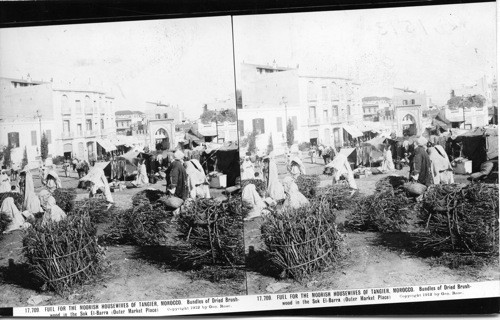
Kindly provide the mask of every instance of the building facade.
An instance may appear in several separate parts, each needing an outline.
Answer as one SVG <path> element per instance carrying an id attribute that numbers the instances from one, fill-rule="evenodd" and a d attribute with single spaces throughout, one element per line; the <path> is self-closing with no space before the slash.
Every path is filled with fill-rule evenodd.
<path id="1" fill-rule="evenodd" d="M 0 143 L 4 145 L 14 143 L 15 147 L 12 152 L 12 160 L 15 164 L 21 162 L 25 146 L 30 165 L 37 166 L 40 159 L 40 148 L 41 134 L 45 133 L 49 141 L 49 157 L 62 156 L 79 158 L 83 159 L 96 158 L 114 147 L 105 141 L 115 136 L 116 132 L 116 126 L 114 110 L 114 98 L 101 91 L 89 86 L 55 85 L 51 82 L 40 82 L 30 80 L 1 78 L 2 93 L 0 99 Z"/>
<path id="2" fill-rule="evenodd" d="M 294 127 L 294 138 L 297 143 L 308 142 L 314 144 L 320 144 L 341 146 L 351 134 L 345 130 L 344 125 L 354 124 L 362 121 L 362 107 L 360 93 L 360 85 L 351 79 L 329 76 L 304 74 L 297 68 L 283 68 L 275 66 L 268 66 L 243 64 L 241 79 L 249 81 L 241 83 L 242 93 L 242 108 L 238 110 L 238 128 L 240 137 L 254 131 L 271 135 L 276 151 L 285 146 L 286 142 L 286 125 L 290 120 Z"/>

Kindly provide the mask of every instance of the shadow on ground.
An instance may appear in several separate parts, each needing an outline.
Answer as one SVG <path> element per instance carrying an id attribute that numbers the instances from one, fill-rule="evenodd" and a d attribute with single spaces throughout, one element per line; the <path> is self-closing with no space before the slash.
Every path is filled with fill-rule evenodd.
<path id="1" fill-rule="evenodd" d="M 418 242 L 420 233 L 398 232 L 393 233 L 378 233 L 376 237 L 371 240 L 371 244 L 385 247 L 391 250 L 404 253 L 415 257 L 426 258 L 433 257 L 439 254 L 430 249 L 425 249 L 420 246 Z"/>
<path id="2" fill-rule="evenodd" d="M 6 284 L 10 284 L 18 286 L 23 288 L 37 291 L 43 284 L 35 277 L 31 274 L 29 264 L 21 263 L 16 263 L 9 261 L 9 265 L 0 267 L 0 282 Z"/>
<path id="3" fill-rule="evenodd" d="M 254 271 L 260 273 L 265 276 L 268 276 L 276 278 L 282 278 L 282 274 L 284 270 L 280 267 L 273 261 L 272 256 L 268 252 L 264 251 L 255 251 L 251 246 L 246 258 L 246 266 L 247 270 Z"/>

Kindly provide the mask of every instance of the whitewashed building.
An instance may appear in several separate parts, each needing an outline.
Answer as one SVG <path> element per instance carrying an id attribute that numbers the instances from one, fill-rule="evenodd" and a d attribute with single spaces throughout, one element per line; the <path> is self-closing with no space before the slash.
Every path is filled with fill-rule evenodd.
<path id="1" fill-rule="evenodd" d="M 238 111 L 238 128 L 240 137 L 245 136 L 254 131 L 271 135 L 277 153 L 286 143 L 286 130 L 287 122 L 291 121 L 294 127 L 294 140 L 298 143 L 305 142 L 309 143 L 341 146 L 347 138 L 358 135 L 359 130 L 352 130 L 353 124 L 358 123 L 362 120 L 362 106 L 360 94 L 360 84 L 350 79 L 326 75 L 314 75 L 303 73 L 297 68 L 282 68 L 275 65 L 271 66 L 247 64 L 243 63 L 242 68 L 241 84 L 242 98 L 242 107 Z"/>
<path id="2" fill-rule="evenodd" d="M 108 95 L 102 90 L 93 88 L 89 85 L 79 86 L 69 84 L 65 85 L 56 85 L 51 82 L 35 81 L 29 79 L 22 79 L 0 78 L 1 91 L 0 96 L 0 145 L 10 144 L 14 147 L 11 155 L 13 163 L 21 163 L 25 146 L 30 166 L 38 166 L 40 155 L 41 134 L 45 132 L 49 143 L 49 157 L 62 156 L 83 158 L 96 157 L 115 148 L 107 140 L 114 137 L 116 133 L 116 127 L 114 109 L 114 98 Z"/>

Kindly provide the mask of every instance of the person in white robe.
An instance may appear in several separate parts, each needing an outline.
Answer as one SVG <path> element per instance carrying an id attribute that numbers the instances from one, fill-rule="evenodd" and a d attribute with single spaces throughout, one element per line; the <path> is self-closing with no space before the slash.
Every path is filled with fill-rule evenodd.
<path id="1" fill-rule="evenodd" d="M 42 211 L 40 201 L 38 197 L 35 192 L 33 178 L 30 169 L 26 167 L 21 171 L 20 175 L 24 182 L 22 191 L 24 196 L 23 206 L 23 210 L 28 210 L 31 214 L 35 214 Z"/>
<path id="2" fill-rule="evenodd" d="M 135 185 L 138 186 L 145 185 L 149 184 L 149 180 L 148 178 L 147 171 L 144 158 L 143 160 L 142 158 L 140 161 L 138 173 L 138 174 L 134 182 Z"/>
<path id="3" fill-rule="evenodd" d="M 325 167 L 329 167 L 333 169 L 333 185 L 339 182 L 342 175 L 346 179 L 351 189 L 357 189 L 357 187 L 351 167 L 349 163 L 346 155 L 338 153 L 330 163 Z"/>
<path id="4" fill-rule="evenodd" d="M 444 149 L 441 145 L 436 145 L 427 149 L 428 154 L 431 161 L 431 171 L 433 179 L 434 184 L 450 184 L 454 183 L 453 169 L 449 160 L 447 154 Z"/>
<path id="5" fill-rule="evenodd" d="M 102 193 L 103 193 L 107 201 L 111 204 L 114 202 L 111 193 L 108 181 L 102 168 L 98 167 L 94 167 L 88 175 L 88 180 L 91 184 L 90 191 L 90 197 L 94 197 L 100 189 Z"/>
<path id="6" fill-rule="evenodd" d="M 304 206 L 308 206 L 310 203 L 308 199 L 300 192 L 297 185 L 292 177 L 286 176 L 283 181 L 284 190 L 286 194 L 286 198 L 284 203 L 284 207 L 290 207 L 294 209 L 297 209 Z"/>
<path id="7" fill-rule="evenodd" d="M 39 194 L 40 201 L 43 209 L 44 209 L 44 214 L 42 218 L 42 226 L 50 222 L 58 222 L 62 220 L 66 219 L 67 215 L 56 203 L 55 198 L 46 190 L 42 190 Z"/>
<path id="8" fill-rule="evenodd" d="M 268 167 L 267 174 L 267 193 L 269 197 L 276 201 L 279 201 L 285 199 L 285 195 L 283 187 L 281 183 L 278 178 L 278 171 L 277 166 L 274 160 L 272 153 L 265 157 L 263 162 L 266 162 Z"/>
<path id="9" fill-rule="evenodd" d="M 248 184 L 243 188 L 242 193 L 242 198 L 243 206 L 250 210 L 244 220 L 250 220 L 257 217 L 261 216 L 262 212 L 267 206 L 263 199 L 259 195 L 254 184 Z"/>
<path id="10" fill-rule="evenodd" d="M 301 175 L 305 175 L 306 173 L 305 167 L 303 163 L 298 156 L 293 156 L 295 157 L 291 157 L 288 168 L 288 170 L 294 180 L 295 180 Z"/>
<path id="11" fill-rule="evenodd" d="M 242 169 L 241 180 L 255 179 L 255 172 L 254 165 L 250 159 L 250 156 L 246 155 L 248 156 L 245 156 L 244 160 L 241 166 Z"/>
<path id="12" fill-rule="evenodd" d="M 45 170 L 45 174 L 44 179 L 46 188 L 52 193 L 53 192 L 58 188 L 62 188 L 62 184 L 60 179 L 57 173 L 54 168 L 50 168 L 47 170 Z"/>
<path id="13" fill-rule="evenodd" d="M 205 173 L 201 164 L 197 159 L 192 159 L 184 163 L 188 179 L 188 185 L 190 198 L 210 198 L 210 193 L 208 181 L 206 177 Z"/>
<path id="14" fill-rule="evenodd" d="M 10 178 L 9 177 L 6 173 L 6 170 L 2 170 L 0 174 L 0 193 L 10 192 L 11 190 Z"/>
<path id="15" fill-rule="evenodd" d="M 380 171 L 384 173 L 386 172 L 390 172 L 395 170 L 394 162 L 393 161 L 391 149 L 390 145 L 386 145 L 384 149 L 383 158 L 383 159 Z"/>
<path id="16" fill-rule="evenodd" d="M 0 208 L 0 212 L 8 216 L 11 220 L 4 233 L 6 233 L 28 227 L 30 225 L 25 220 L 22 214 L 16 206 L 12 197 L 8 197 L 3 200 Z"/>

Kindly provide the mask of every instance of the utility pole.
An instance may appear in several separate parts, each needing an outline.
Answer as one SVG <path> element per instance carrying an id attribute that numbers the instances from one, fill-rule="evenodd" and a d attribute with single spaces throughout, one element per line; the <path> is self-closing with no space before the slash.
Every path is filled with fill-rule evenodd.
<path id="1" fill-rule="evenodd" d="M 288 102 L 286 97 L 284 95 L 282 98 L 282 103 L 284 104 L 285 108 L 285 119 L 284 124 L 285 140 L 288 144 L 288 131 L 287 133 L 288 128 L 288 124 L 287 109 L 287 102 Z"/>
<path id="2" fill-rule="evenodd" d="M 40 138 L 40 156 L 42 156 L 41 152 L 42 152 L 41 144 L 42 134 L 42 127 L 41 120 L 42 116 L 40 112 L 38 111 L 40 110 L 36 110 L 36 116 L 35 114 L 34 119 L 38 118 L 39 122 Z"/>

